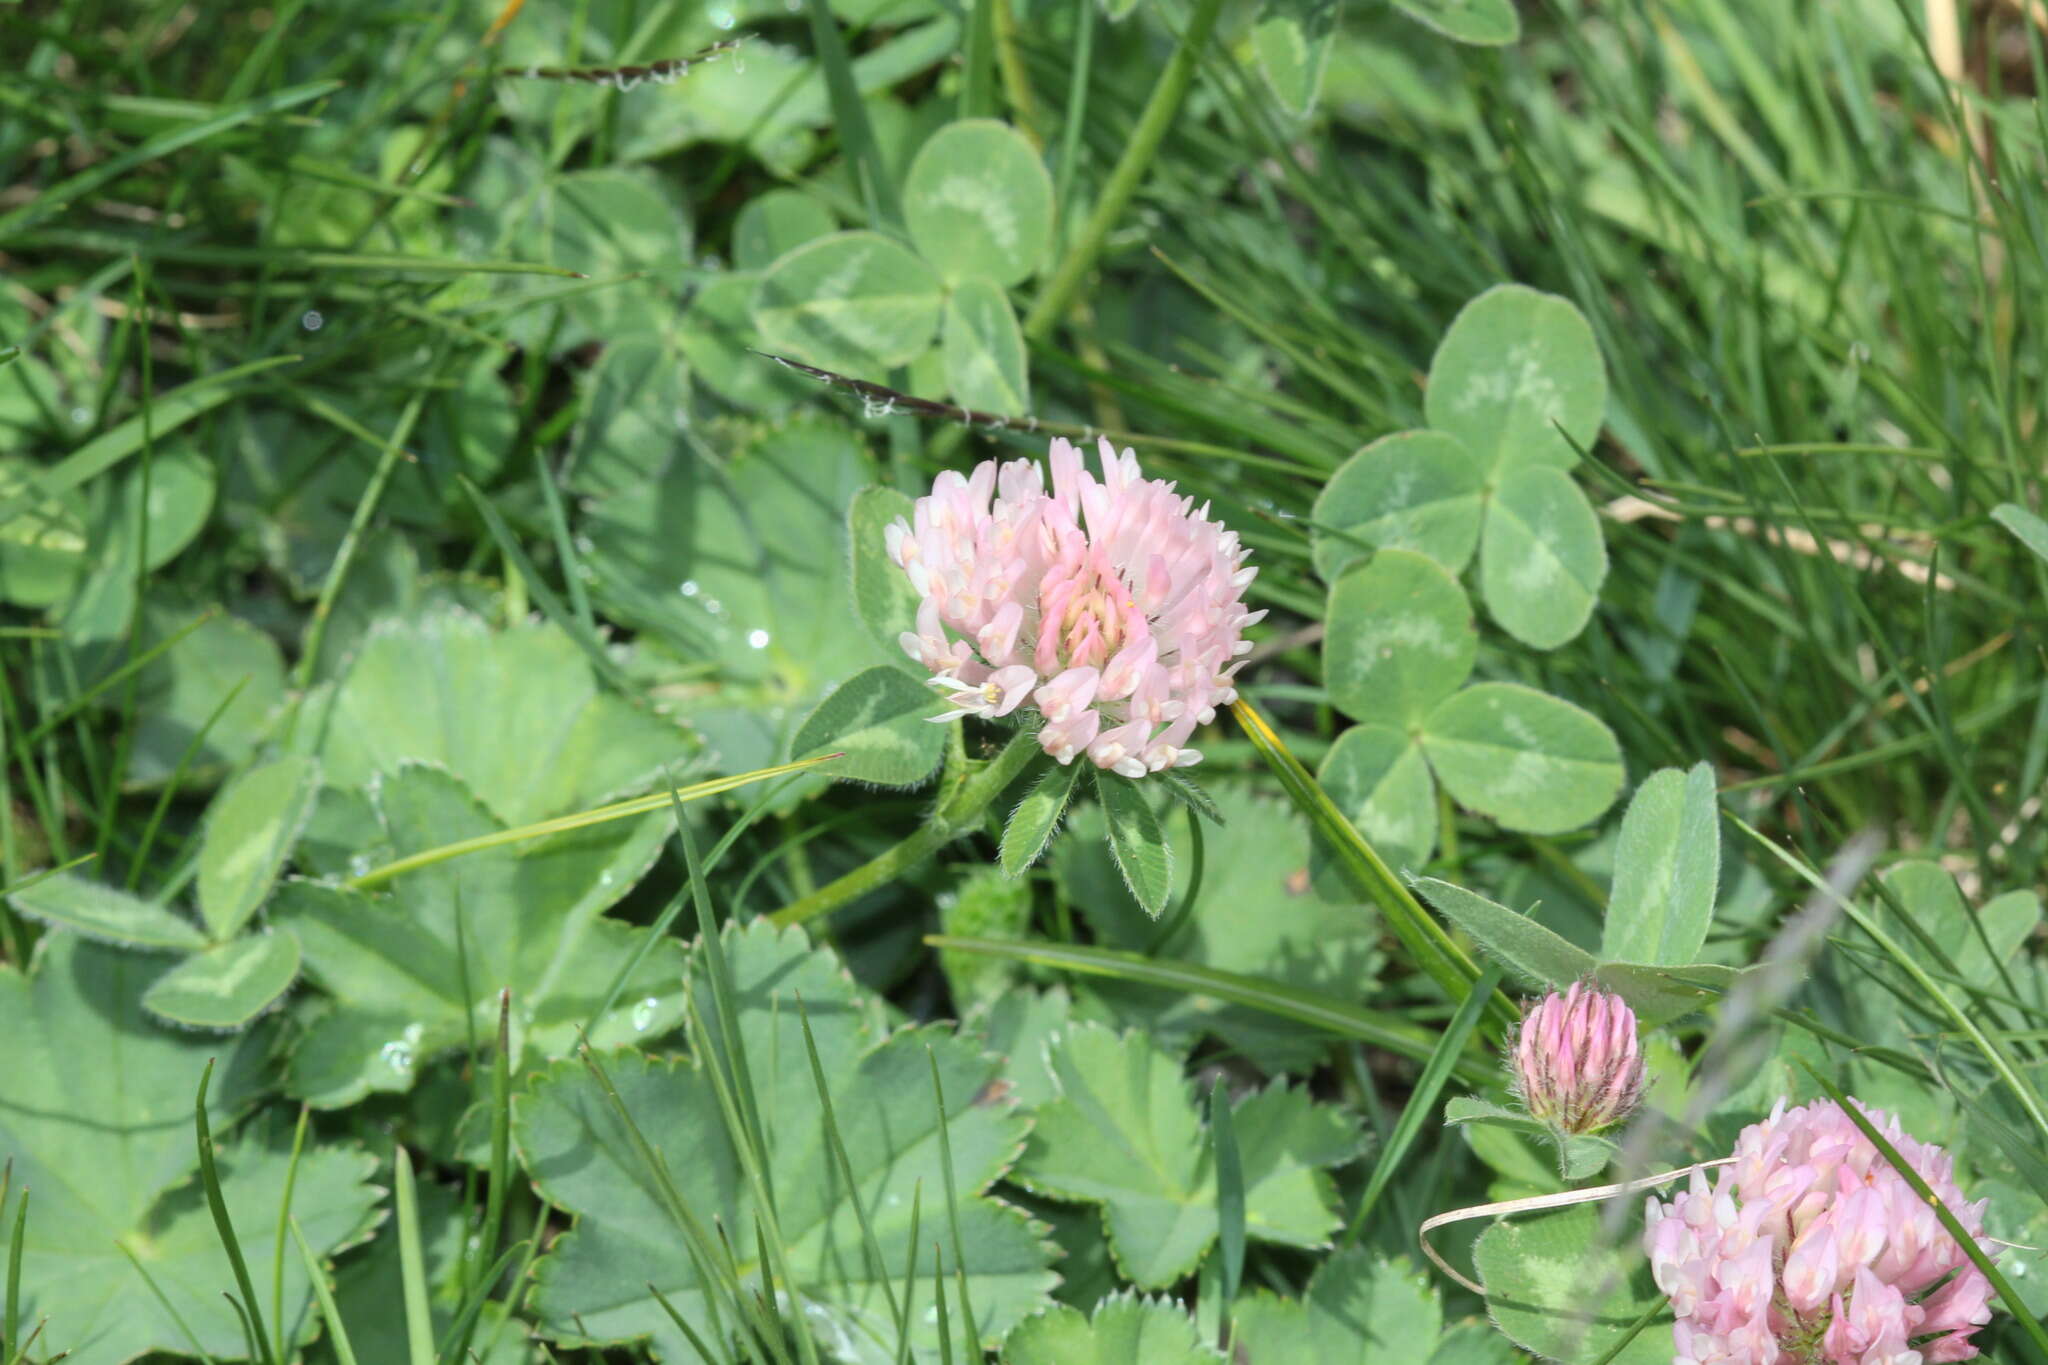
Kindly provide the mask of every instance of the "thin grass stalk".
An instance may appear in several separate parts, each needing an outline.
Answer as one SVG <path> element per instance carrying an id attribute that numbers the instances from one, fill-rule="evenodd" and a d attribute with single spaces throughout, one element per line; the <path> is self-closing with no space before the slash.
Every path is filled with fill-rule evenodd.
<path id="1" fill-rule="evenodd" d="M 252 1355 L 267 1365 L 278 1365 L 265 1331 L 250 1274 L 222 1193 L 206 1106 L 206 1097 L 215 1062 L 209 1059 L 202 1073 L 195 1102 L 194 1119 L 202 1185 L 218 1234 L 227 1253 L 241 1299 L 241 1310 L 249 1320 L 248 1327 L 255 1339 L 251 1347 Z"/>

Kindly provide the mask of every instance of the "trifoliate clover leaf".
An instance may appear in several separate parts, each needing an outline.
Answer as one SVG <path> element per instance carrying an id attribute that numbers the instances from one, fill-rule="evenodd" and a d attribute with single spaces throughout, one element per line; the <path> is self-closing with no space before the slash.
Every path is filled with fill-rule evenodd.
<path id="1" fill-rule="evenodd" d="M 878 1000 L 854 986 L 832 954 L 812 949 L 800 930 L 777 931 L 758 922 L 723 934 L 740 1047 L 756 1096 L 776 1217 L 806 1324 L 835 1361 L 896 1361 L 897 1336 L 884 1283 L 903 1301 L 905 1272 L 915 1263 L 916 1305 L 908 1326 L 912 1359 L 926 1363 L 941 1358 L 932 1287 L 937 1254 L 955 1341 L 967 1333 L 957 1285 L 931 1066 L 939 1070 L 975 1338 L 989 1344 L 1044 1303 L 1055 1280 L 1039 1231 L 1023 1214 L 985 1195 L 1016 1157 L 1026 1124 L 1001 1086 L 997 1065 L 971 1040 L 940 1026 L 882 1033 Z M 549 1201 L 578 1217 L 539 1265 L 534 1302 L 545 1334 L 569 1344 L 647 1339 L 664 1362 L 694 1359 L 690 1346 L 646 1285 L 651 1283 L 707 1341 L 732 1324 L 731 1307 L 716 1311 L 692 1267 L 691 1242 L 597 1077 L 578 1062 L 559 1062 L 516 1101 L 515 1135 L 525 1166 Z M 697 1063 L 622 1052 L 597 1059 L 636 1127 L 666 1166 L 667 1181 L 701 1227 L 724 1229 L 748 1293 L 760 1290 L 755 1202 L 711 1079 Z M 700 948 L 688 980 L 713 1054 L 729 1056 Z M 832 1150 L 802 1028 L 807 1017 L 854 1187 L 849 1191 Z M 879 1243 L 880 1263 L 871 1260 L 853 1200 L 857 1196 Z"/>
<path id="2" fill-rule="evenodd" d="M 1042 1106 L 1016 1179 L 1042 1196 L 1101 1205 L 1112 1253 L 1126 1277 L 1143 1288 L 1166 1288 L 1193 1271 L 1219 1233 L 1213 1148 L 1178 1059 L 1136 1034 L 1120 1035 L 1097 1025 L 1077 1025 L 1049 1049 L 1059 1097 Z M 1235 1104 L 1232 1119 L 1245 1185 L 1247 1235 L 1252 1239 L 1306 1248 L 1323 1247 L 1338 1224 L 1331 1181 L 1323 1169 L 1352 1159 L 1361 1147 L 1358 1126 L 1338 1110 L 1313 1103 L 1304 1092 L 1275 1086 Z"/>
<path id="3" fill-rule="evenodd" d="M 1001 1353 L 1002 1365 L 1221 1365 L 1224 1356 L 1202 1341 L 1196 1323 L 1173 1301 L 1119 1294 L 1105 1299 L 1090 1317 L 1066 1305 L 1024 1321 L 1009 1335 Z"/>
<path id="4" fill-rule="evenodd" d="M 192 1103 L 208 1059 L 218 1060 L 208 1097 L 223 1195 L 268 1317 L 279 1211 L 291 1163 L 290 1133 L 260 1122 L 237 1136 L 219 1137 L 259 1088 L 273 1032 L 263 1024 L 231 1040 L 173 1032 L 145 1018 L 140 1002 L 147 982 L 164 970 L 163 961 L 53 933 L 42 942 L 30 973 L 0 967 L 0 1035 L 10 1040 L 6 1102 L 0 1105 L 0 1157 L 12 1160 L 14 1188 L 28 1190 L 29 1210 L 22 1250 L 23 1329 L 42 1323 L 38 1359 L 64 1352 L 81 1365 L 113 1365 L 153 1351 L 203 1351 L 218 1359 L 243 1359 L 247 1347 L 240 1323 L 222 1294 L 236 1283 L 198 1180 Z M 373 1158 L 354 1148 L 313 1146 L 299 1156 L 290 1209 L 317 1254 L 328 1254 L 368 1233 L 377 1199 Z M 303 1260 L 287 1248 L 282 1286 L 285 1338 L 296 1342 L 310 1335 L 314 1315 Z M 11 1253 L 12 1206 L 0 1226 L 0 1259 Z"/>
<path id="5" fill-rule="evenodd" d="M 293 1054 L 287 1088 L 322 1108 L 352 1103 L 372 1091 L 406 1091 L 423 1059 L 496 1031 L 499 991 L 511 990 L 515 1047 L 547 1057 L 566 1055 L 587 1023 L 599 1046 L 658 1036 L 680 1022 L 679 948 L 670 940 L 654 943 L 607 1014 L 592 1022 L 618 971 L 640 947 L 646 932 L 603 915 L 650 867 L 667 828 L 665 814 L 589 827 L 535 842 L 471 853 L 398 875 L 387 895 L 304 881 L 286 883 L 273 902 L 273 922 L 295 936 L 304 949 L 304 972 L 333 999 L 312 1021 Z M 396 857 L 498 832 L 504 827 L 449 772 L 408 764 L 376 785 L 375 804 Z"/>

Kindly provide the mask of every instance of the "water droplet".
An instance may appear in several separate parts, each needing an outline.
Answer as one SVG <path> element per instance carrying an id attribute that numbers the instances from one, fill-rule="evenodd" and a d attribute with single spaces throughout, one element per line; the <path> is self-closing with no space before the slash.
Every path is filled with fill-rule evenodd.
<path id="1" fill-rule="evenodd" d="M 307 310 L 302 314 L 301 325 L 306 331 L 315 332 L 322 328 L 325 320 L 322 314 L 316 310 Z"/>
<path id="2" fill-rule="evenodd" d="M 401 1076 L 408 1076 L 412 1073 L 414 1062 L 414 1049 L 410 1043 L 402 1040 L 393 1040 L 386 1043 L 381 1050 L 381 1057 L 385 1065 L 392 1071 Z"/>
<path id="3" fill-rule="evenodd" d="M 366 854 L 358 853 L 351 856 L 348 864 L 351 877 L 360 877 L 369 873 L 372 869 L 372 862 Z"/>
<path id="4" fill-rule="evenodd" d="M 609 870 L 605 870 L 600 873 L 599 884 L 603 886 L 608 886 L 612 885 L 615 879 L 614 873 Z"/>
<path id="5" fill-rule="evenodd" d="M 756 628 L 748 632 L 747 642 L 750 647 L 757 650 L 765 648 L 770 641 L 770 634 L 766 629 Z"/>
<path id="6" fill-rule="evenodd" d="M 715 26 L 723 30 L 729 30 L 733 28 L 736 22 L 734 14 L 730 10 L 720 7 L 707 11 L 707 16 Z"/>
<path id="7" fill-rule="evenodd" d="M 682 596 L 695 598 L 699 593 L 701 587 L 693 580 L 686 580 L 678 587 Z"/>
<path id="8" fill-rule="evenodd" d="M 650 997 L 641 1000 L 634 1005 L 630 1017 L 632 1026 L 635 1032 L 644 1032 L 650 1028 L 660 1007 L 657 999 Z"/>
<path id="9" fill-rule="evenodd" d="M 715 616 L 723 614 L 725 610 L 724 606 L 715 598 L 705 597 L 703 601 L 704 610 Z"/>

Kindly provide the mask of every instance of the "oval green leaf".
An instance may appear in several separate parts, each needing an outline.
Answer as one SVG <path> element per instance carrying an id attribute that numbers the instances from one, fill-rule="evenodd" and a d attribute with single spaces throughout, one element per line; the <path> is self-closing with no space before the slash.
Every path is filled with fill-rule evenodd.
<path id="1" fill-rule="evenodd" d="M 164 906 L 153 904 L 114 887 L 66 872 L 59 872 L 13 893 L 8 899 L 13 908 L 27 917 L 98 939 L 138 948 L 192 951 L 205 947 L 206 938 L 190 921 Z"/>
<path id="2" fill-rule="evenodd" d="M 906 225 L 920 253 L 950 283 L 980 275 L 1002 286 L 1018 284 L 1039 266 L 1050 242 L 1053 220 L 1053 185 L 1040 157 L 1021 133 L 994 119 L 971 119 L 952 123 L 929 138 L 910 166 L 903 191 Z"/>
<path id="3" fill-rule="evenodd" d="M 753 321 L 765 347 L 821 368 L 882 380 L 890 368 L 908 363 L 929 347 L 944 303 L 939 280 L 921 260 L 892 240 L 872 231 L 849 231 L 819 239 L 783 255 L 760 277 L 751 301 Z"/>
<path id="4" fill-rule="evenodd" d="M 1029 411 L 1029 392 L 1024 341 L 1007 294 L 994 283 L 981 277 L 961 281 L 948 301 L 941 340 L 948 390 L 956 402 L 970 409 L 1006 416 L 1021 416 Z"/>
<path id="5" fill-rule="evenodd" d="M 899 519 L 909 522 L 915 508 L 910 497 L 894 489 L 871 485 L 855 493 L 848 510 L 852 589 L 857 613 L 867 630 L 901 667 L 922 677 L 924 672 L 903 651 L 899 636 L 913 630 L 920 598 L 905 572 L 888 557 L 885 529 Z"/>
<path id="6" fill-rule="evenodd" d="M 764 269 L 785 253 L 834 232 L 838 226 L 831 212 L 819 199 L 796 189 L 775 189 L 751 199 L 739 212 L 733 228 L 733 261 L 743 272 Z"/>
<path id="7" fill-rule="evenodd" d="M 1057 830 L 1081 771 L 1078 763 L 1059 764 L 1053 763 L 1018 804 L 1005 827 L 1000 849 L 1001 870 L 1013 877 L 1019 876 L 1040 857 Z"/>
<path id="8" fill-rule="evenodd" d="M 1433 358 L 1425 400 L 1428 424 L 1459 437 L 1489 473 L 1530 463 L 1569 468 L 1598 433 L 1606 404 L 1606 379 L 1601 354 L 1589 324 L 1570 301 L 1516 284 L 1492 288 L 1468 303 L 1447 330 Z"/>
<path id="9" fill-rule="evenodd" d="M 1586 625 L 1609 566 L 1597 515 L 1568 474 L 1546 465 L 1512 469 L 1498 483 L 1486 518 L 1481 551 L 1481 588 L 1493 620 L 1522 642 L 1540 649 L 1552 649 L 1573 639 Z"/>
<path id="10" fill-rule="evenodd" d="M 202 919 L 216 943 L 232 937 L 250 918 L 268 896 L 314 806 L 319 788 L 317 763 L 309 757 L 288 756 L 250 769 L 216 796 L 209 810 L 201 848 L 196 888 Z"/>
<path id="11" fill-rule="evenodd" d="M 1129 889 L 1142 908 L 1155 919 L 1164 912 L 1171 887 L 1171 855 L 1163 829 L 1146 796 L 1137 783 L 1112 772 L 1100 770 L 1096 772 L 1096 787 L 1107 821 L 1111 853 Z"/>
<path id="12" fill-rule="evenodd" d="M 1321 764 L 1317 780 L 1347 818 L 1395 871 L 1422 866 L 1432 853 L 1438 835 L 1435 784 L 1418 744 L 1403 731 L 1388 725 L 1369 724 L 1351 727 L 1340 735 Z M 1327 861 L 1320 842 L 1312 850 L 1312 865 Z M 1341 875 L 1330 869 L 1322 879 L 1334 887 L 1342 884 Z"/>
<path id="13" fill-rule="evenodd" d="M 726 401 L 745 409 L 776 411 L 817 393 L 817 383 L 755 352 L 766 346 L 754 323 L 751 305 L 759 284 L 759 276 L 747 271 L 714 276 L 697 291 L 683 317 L 676 341 L 694 376 Z"/>
<path id="14" fill-rule="evenodd" d="M 1436 561 L 1408 550 L 1386 550 L 1341 576 L 1329 594 L 1324 658 L 1327 689 L 1332 703 L 1356 720 L 1411 727 L 1457 689 L 1470 673 L 1478 646 L 1470 604 L 1455 580 Z"/>
<path id="15" fill-rule="evenodd" d="M 876 666 L 858 673 L 824 697 L 799 728 L 790 746 L 793 759 L 830 751 L 843 752 L 843 757 L 817 769 L 824 774 L 890 786 L 912 786 L 931 774 L 942 754 L 946 731 L 930 722 L 941 701 L 931 687 L 892 666 Z"/>
<path id="16" fill-rule="evenodd" d="M 221 1030 L 239 1029 L 262 1013 L 288 990 L 297 976 L 300 962 L 300 944 L 289 932 L 255 935 L 213 947 L 189 957 L 157 980 L 143 996 L 144 1007 L 159 1017 L 187 1027 Z"/>
<path id="17" fill-rule="evenodd" d="M 1290 113 L 1300 117 L 1314 112 L 1342 10 L 1341 0 L 1276 0 L 1252 31 L 1252 47 L 1262 74 L 1280 105 Z"/>
<path id="18" fill-rule="evenodd" d="M 1459 803 L 1510 828 L 1536 834 L 1560 833 L 1581 826 L 1607 810 L 1617 794 L 1625 773 L 1614 734 L 1598 718 L 1567 702 L 1519 684 L 1481 682 L 1439 704 L 1423 724 L 1422 745 L 1439 780 Z"/>
<path id="19" fill-rule="evenodd" d="M 1477 461 L 1457 438 L 1439 431 L 1417 430 L 1391 434 L 1360 449 L 1333 475 L 1314 504 L 1312 541 L 1315 569 L 1327 581 L 1334 581 L 1348 566 L 1377 549 L 1406 549 L 1429 556 L 1454 575 L 1463 569 L 1479 539 L 1483 475 Z"/>
<path id="20" fill-rule="evenodd" d="M 1676 967 L 1696 961 L 1709 929 L 1718 887 L 1720 852 L 1716 789 L 1712 770 L 1704 761 L 1689 771 L 1662 769 L 1643 781 L 1624 814 L 1616 848 L 1613 887 L 1603 929 L 1602 955 L 1610 960 Z"/>
<path id="21" fill-rule="evenodd" d="M 1396 9 L 1432 29 L 1459 42 L 1476 45 L 1504 45 L 1516 41 L 1520 35 L 1519 19 L 1511 0 L 1394 0 Z"/>

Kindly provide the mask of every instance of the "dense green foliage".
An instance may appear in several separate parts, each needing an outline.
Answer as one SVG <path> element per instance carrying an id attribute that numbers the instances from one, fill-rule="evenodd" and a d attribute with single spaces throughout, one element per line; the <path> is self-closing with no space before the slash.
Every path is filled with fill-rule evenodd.
<path id="1" fill-rule="evenodd" d="M 1107 0 L 350 0 L 49 0 L 0 8 L 0 1131 L 0 1360 L 905 1362 L 1667 1361 L 1669 1318 L 1637 1247 L 1637 1197 L 1417 1230 L 1430 1216 L 1709 1160 L 1779 1100 L 1849 1090 L 1947 1148 L 2006 1250 L 1992 1358 L 2048 1361 L 2048 973 L 2037 893 L 2048 856 L 2048 525 L 2037 514 L 2048 410 L 2048 31 L 2023 4 L 1837 0 Z M 898 643 L 919 601 L 883 539 L 940 472 L 1101 432 L 1210 508 L 1253 549 L 1251 660 L 1194 768 L 1133 779 L 1049 761 L 1012 719 L 929 725 L 940 703 Z M 1518 994 L 1588 978 L 1623 996 L 1644 1025 L 1650 1097 L 1628 1129 L 1563 1141 L 1514 1108 L 1495 1058 Z"/>

